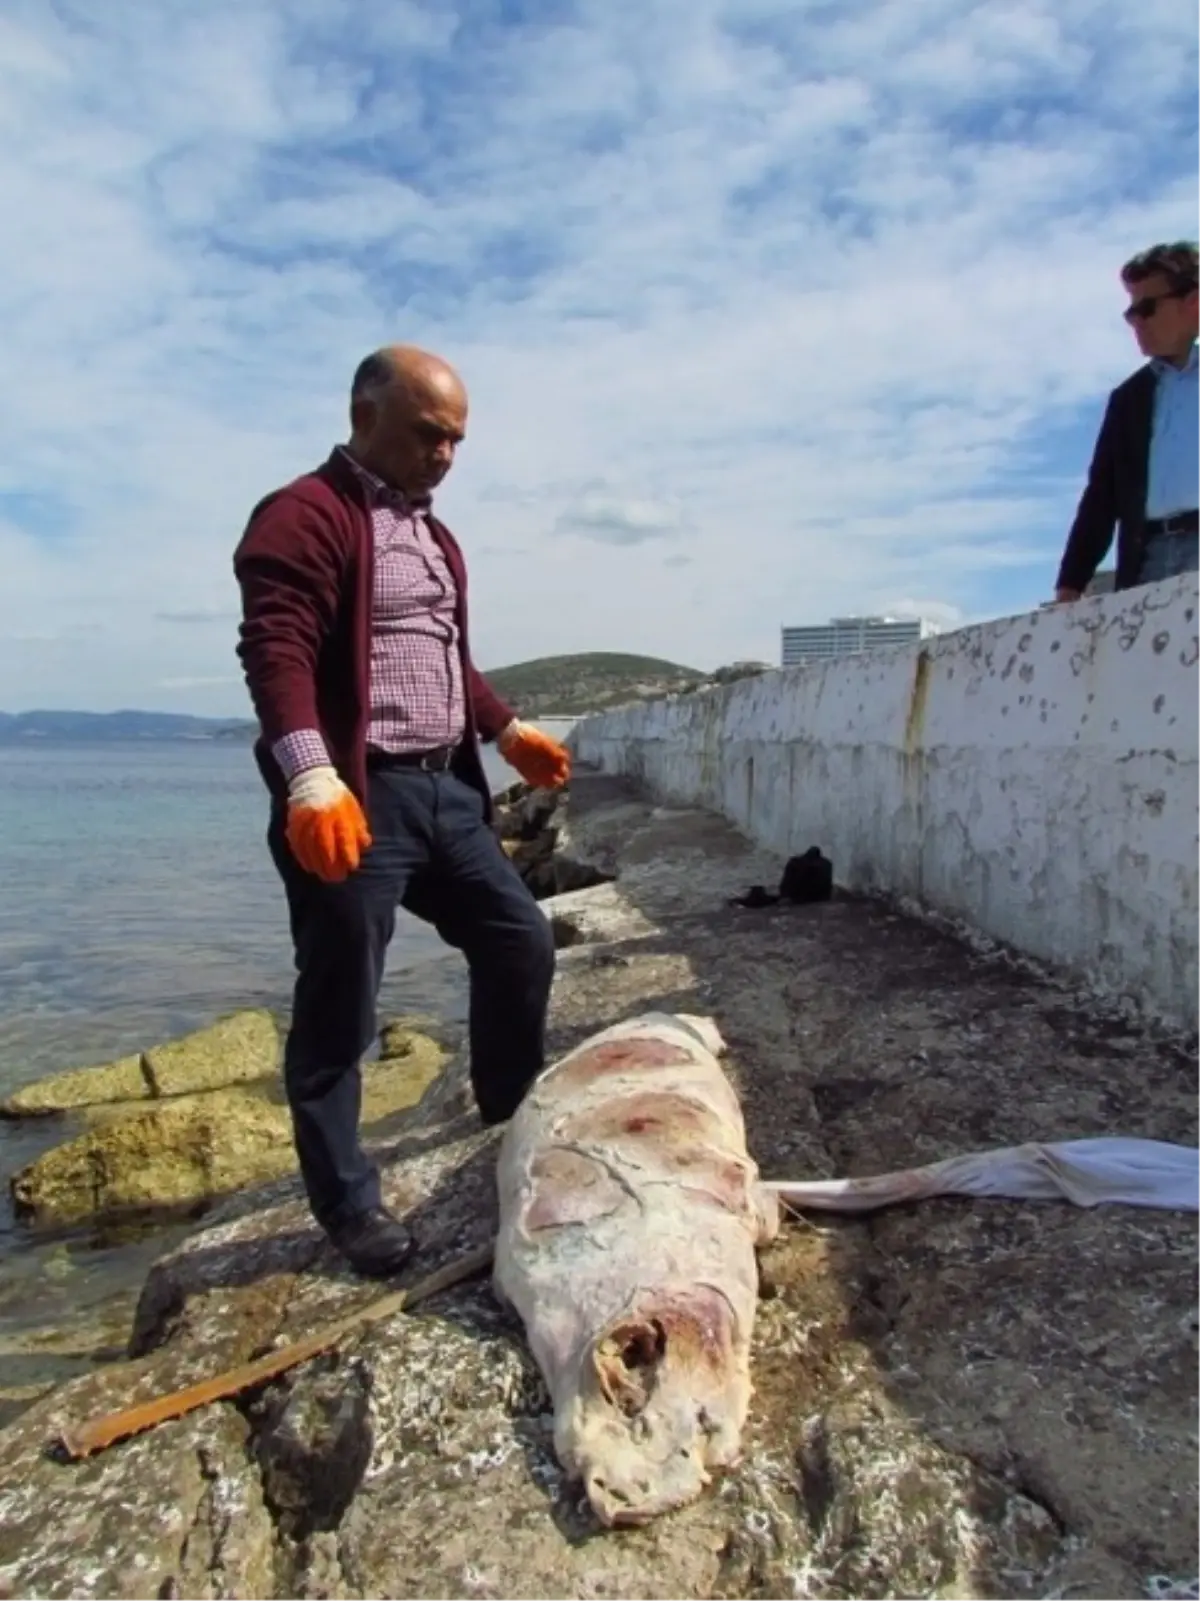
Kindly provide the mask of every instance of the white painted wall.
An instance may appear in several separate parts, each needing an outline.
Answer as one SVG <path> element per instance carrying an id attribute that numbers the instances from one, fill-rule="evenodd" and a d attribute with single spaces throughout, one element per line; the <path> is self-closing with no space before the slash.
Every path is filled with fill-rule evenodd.
<path id="1" fill-rule="evenodd" d="M 817 843 L 832 859 L 839 884 L 908 895 L 1039 958 L 1072 970 L 1106 990 L 1134 994 L 1165 1016 L 1195 1025 L 1197 1013 L 1197 579 L 1191 576 L 974 627 L 917 645 L 773 673 L 716 690 L 601 714 L 577 723 L 569 742 L 580 760 L 639 779 L 659 796 L 720 811 L 759 843 L 786 856 Z"/>

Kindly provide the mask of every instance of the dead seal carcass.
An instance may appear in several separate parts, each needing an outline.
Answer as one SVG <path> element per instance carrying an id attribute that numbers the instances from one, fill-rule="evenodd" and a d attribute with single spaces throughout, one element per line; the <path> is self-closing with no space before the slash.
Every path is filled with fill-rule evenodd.
<path id="1" fill-rule="evenodd" d="M 554 1446 L 565 1470 L 581 1479 L 592 1507 L 605 1525 L 638 1524 L 695 1498 L 709 1481 L 709 1470 L 736 1461 L 751 1394 L 748 1356 L 759 1288 L 754 1248 L 779 1230 L 778 1199 L 760 1186 L 757 1166 L 747 1153 L 740 1103 L 716 1058 L 724 1043 L 711 1019 L 651 1013 L 605 1030 L 549 1068 L 535 1083 L 504 1134 L 498 1164 L 500 1218 L 495 1267 L 495 1288 L 518 1310 L 554 1403 Z"/>

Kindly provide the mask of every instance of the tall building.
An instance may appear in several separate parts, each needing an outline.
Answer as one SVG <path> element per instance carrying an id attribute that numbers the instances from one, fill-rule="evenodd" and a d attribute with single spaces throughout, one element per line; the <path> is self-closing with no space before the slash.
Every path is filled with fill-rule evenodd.
<path id="1" fill-rule="evenodd" d="M 937 625 L 924 618 L 902 619 L 863 616 L 832 619 L 827 625 L 783 627 L 781 663 L 784 668 L 805 662 L 861 653 L 875 648 L 908 644 L 936 635 L 939 631 Z"/>

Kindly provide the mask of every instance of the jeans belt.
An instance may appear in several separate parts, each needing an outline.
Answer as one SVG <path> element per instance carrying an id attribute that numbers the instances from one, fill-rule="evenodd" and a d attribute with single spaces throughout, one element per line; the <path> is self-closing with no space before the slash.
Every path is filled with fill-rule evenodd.
<path id="1" fill-rule="evenodd" d="M 460 747 L 456 744 L 441 746 L 422 751 L 402 752 L 389 752 L 377 749 L 369 750 L 367 757 L 368 768 L 412 768 L 429 773 L 439 773 L 448 771 Z"/>
<path id="2" fill-rule="evenodd" d="M 1182 512 L 1162 519 L 1147 519 L 1146 526 L 1147 537 L 1152 538 L 1164 535 L 1196 532 L 1200 524 L 1200 514 L 1195 510 Z"/>

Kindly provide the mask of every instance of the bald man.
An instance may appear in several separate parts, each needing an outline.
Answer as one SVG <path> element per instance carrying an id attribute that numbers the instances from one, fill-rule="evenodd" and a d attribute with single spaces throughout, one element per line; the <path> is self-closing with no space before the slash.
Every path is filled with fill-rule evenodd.
<path id="1" fill-rule="evenodd" d="M 565 749 L 516 716 L 473 665 L 468 640 L 466 571 L 459 545 L 432 512 L 432 498 L 465 435 L 468 406 L 462 379 L 439 357 L 403 345 L 378 351 L 361 362 L 350 389 L 350 438 L 320 466 L 257 504 L 233 558 L 244 610 L 238 652 L 261 730 L 255 753 L 272 801 L 267 841 L 287 896 L 297 975 L 283 1070 L 300 1169 L 314 1217 L 359 1272 L 384 1277 L 401 1267 L 413 1249 L 407 1229 L 382 1206 L 379 1175 L 359 1141 L 361 1059 L 377 1035 L 376 1005 L 397 904 L 426 921 L 465 955 L 469 969 L 471 1078 L 480 1114 L 487 1125 L 508 1119 L 543 1062 L 544 1024 L 555 959 L 549 923 L 502 851 L 490 827 L 491 801 L 478 744 L 492 739 L 508 762 L 531 784 L 560 787 L 570 774 Z"/>

